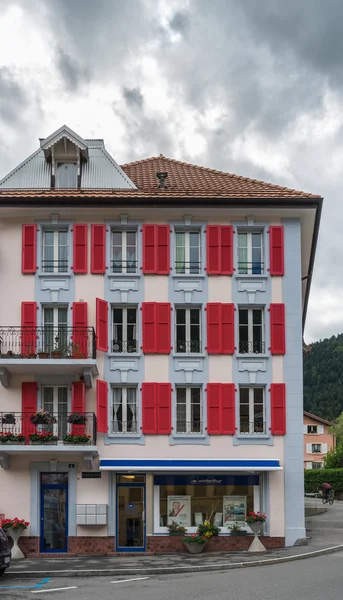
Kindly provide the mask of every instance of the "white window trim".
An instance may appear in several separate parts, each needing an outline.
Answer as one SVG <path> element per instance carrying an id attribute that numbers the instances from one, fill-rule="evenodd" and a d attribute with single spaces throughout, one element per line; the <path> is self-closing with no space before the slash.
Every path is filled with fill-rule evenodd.
<path id="1" fill-rule="evenodd" d="M 238 273 L 241 275 L 252 275 L 252 262 L 252 234 L 260 234 L 261 244 L 261 274 L 264 274 L 264 259 L 263 261 L 264 256 L 263 233 L 262 231 L 253 231 L 239 230 L 238 228 L 238 234 L 247 234 L 247 274 Z"/>
<path id="2" fill-rule="evenodd" d="M 247 310 L 248 314 L 248 343 L 254 343 L 253 334 L 253 311 L 258 310 L 261 312 L 261 350 L 265 342 L 264 335 L 264 312 L 262 308 L 251 308 L 239 307 L 238 311 L 243 310 Z M 248 352 L 244 354 L 261 354 L 259 353 L 249 352 L 249 345 L 248 348 Z M 241 325 L 239 321 L 239 334 L 240 332 L 240 327 L 246 325 Z M 240 344 L 240 338 L 239 341 Z"/>
<path id="3" fill-rule="evenodd" d="M 114 385 L 112 386 L 111 409 L 111 428 L 110 433 L 115 436 L 122 435 L 137 435 L 138 431 L 138 414 L 137 391 L 137 386 L 128 386 L 126 387 Z M 127 389 L 135 389 L 136 411 L 136 431 L 131 432 L 126 430 L 127 428 Z M 115 432 L 113 427 L 114 423 L 113 419 L 114 411 L 114 389 L 121 389 L 122 393 L 122 416 L 123 430 L 121 431 Z"/>
<path id="4" fill-rule="evenodd" d="M 47 275 L 55 273 L 63 275 L 68 274 L 69 262 L 69 237 L 68 235 L 67 253 L 67 265 L 65 271 L 60 271 L 58 263 L 58 251 L 59 247 L 58 238 L 60 232 L 68 233 L 68 228 L 50 229 L 48 227 L 44 227 L 42 233 L 42 261 L 44 261 L 44 251 L 46 246 L 45 241 L 46 233 L 53 233 L 54 238 L 53 251 L 53 260 L 54 262 L 52 271 L 46 271 L 46 264 L 43 268 L 42 264 L 42 272 Z M 57 264 L 54 263 L 57 262 Z"/>
<path id="5" fill-rule="evenodd" d="M 322 444 L 318 443 L 312 443 L 311 446 L 311 453 L 314 454 L 321 454 L 322 452 Z M 318 450 L 313 450 L 313 446 L 318 446 L 321 448 Z"/>
<path id="6" fill-rule="evenodd" d="M 177 253 L 176 234 L 184 234 L 185 246 L 184 244 L 185 250 L 185 256 L 184 260 L 185 264 L 185 271 L 183 274 L 177 273 L 177 275 L 198 275 L 190 272 L 190 233 L 197 233 L 198 235 L 199 262 L 198 269 L 200 275 L 201 269 L 201 238 L 200 231 L 196 230 L 190 231 L 183 231 L 175 230 L 175 258 L 174 263 L 176 267 L 177 262 L 177 258 L 176 253 Z"/>
<path id="7" fill-rule="evenodd" d="M 202 387 L 200 386 L 191 386 L 191 387 L 180 385 L 176 387 L 176 420 L 175 435 L 186 436 L 191 435 L 198 436 L 202 436 L 204 428 L 203 417 Z M 196 432 L 192 431 L 190 426 L 192 410 L 191 409 L 191 389 L 195 389 L 200 389 L 200 419 L 201 427 L 200 432 Z M 177 408 L 178 404 L 177 397 L 179 389 L 186 389 L 186 432 L 177 432 Z"/>
<path id="8" fill-rule="evenodd" d="M 263 416 L 263 423 L 266 423 L 266 405 L 265 392 L 265 388 L 261 386 L 256 386 L 248 388 L 244 386 L 240 386 L 239 391 L 239 416 L 240 414 L 240 408 L 241 404 L 240 397 L 240 393 L 241 389 L 249 389 L 249 425 L 254 422 L 254 389 L 262 389 L 263 395 L 263 410 L 262 408 Z M 262 434 L 252 432 L 251 434 L 249 431 L 249 435 L 258 437 Z M 241 423 L 239 422 L 239 436 L 247 435 L 240 431 L 241 427 Z M 239 420 L 240 421 L 240 417 Z"/>
<path id="9" fill-rule="evenodd" d="M 168 535 L 169 531 L 167 527 L 160 525 L 160 485 L 154 485 L 153 514 L 153 535 L 158 534 Z M 253 494 L 254 512 L 258 512 L 260 509 L 260 486 L 253 486 Z M 228 527 L 224 526 L 220 526 L 220 535 L 230 535 Z M 198 527 L 194 526 L 192 527 L 187 527 L 187 533 L 195 533 Z M 246 530 L 248 533 L 252 531 L 249 526 L 245 522 L 245 526 L 241 526 L 242 530 Z"/>
<path id="10" fill-rule="evenodd" d="M 137 230 L 136 228 L 130 229 L 122 229 L 112 228 L 111 233 L 111 264 L 114 260 L 113 256 L 114 240 L 114 233 L 121 233 L 122 235 L 122 268 L 121 272 L 115 272 L 111 268 L 111 274 L 114 275 L 126 274 L 133 275 L 137 274 L 138 270 L 138 261 Z M 127 251 L 127 233 L 135 233 L 135 242 L 136 270 L 128 272 L 127 268 L 128 266 L 126 261 Z"/>
<path id="11" fill-rule="evenodd" d="M 189 307 L 177 306 L 175 310 L 175 331 L 174 338 L 176 347 L 175 352 L 181 355 L 188 354 L 197 354 L 195 355 L 201 354 L 202 348 L 202 339 L 201 341 L 202 333 L 202 313 L 201 309 L 195 306 Z M 187 343 L 191 345 L 191 323 L 190 310 L 198 310 L 199 316 L 199 352 L 195 352 L 187 351 Z M 186 339 L 185 344 L 186 342 L 186 352 L 178 352 L 177 343 L 177 330 L 178 326 L 177 321 L 177 310 L 185 310 L 185 322 L 186 336 L 185 334 Z"/>

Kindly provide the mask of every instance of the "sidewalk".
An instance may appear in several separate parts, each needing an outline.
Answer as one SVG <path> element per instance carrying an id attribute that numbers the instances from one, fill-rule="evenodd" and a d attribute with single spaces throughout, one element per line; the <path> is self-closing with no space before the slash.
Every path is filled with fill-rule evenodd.
<path id="1" fill-rule="evenodd" d="M 160 574 L 192 572 L 207 570 L 212 571 L 265 565 L 304 559 L 311 556 L 318 556 L 335 552 L 343 551 L 343 502 L 337 502 L 324 513 L 306 519 L 308 546 L 295 547 L 268 551 L 262 554 L 253 554 L 248 552 L 200 554 L 196 556 L 188 554 L 175 555 L 133 556 L 106 557 L 102 556 L 69 558 L 29 559 L 12 562 L 11 567 L 7 573 L 7 577 L 36 577 L 40 574 L 52 577 L 79 576 L 83 577 L 111 575 L 118 576 L 123 575 Z M 305 502 L 313 507 L 316 501 Z"/>

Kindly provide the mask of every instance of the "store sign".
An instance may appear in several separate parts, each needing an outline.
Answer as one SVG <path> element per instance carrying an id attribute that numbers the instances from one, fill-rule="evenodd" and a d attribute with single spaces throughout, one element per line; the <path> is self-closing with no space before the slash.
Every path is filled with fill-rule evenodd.
<path id="1" fill-rule="evenodd" d="M 247 475 L 226 474 L 210 475 L 212 474 L 192 475 L 170 474 L 166 475 L 154 475 L 154 485 L 205 485 L 203 486 L 212 485 L 223 485 L 244 486 L 248 485 L 255 486 L 259 486 L 259 475 L 245 474 Z"/>
<path id="2" fill-rule="evenodd" d="M 82 479 L 96 479 L 101 478 L 101 471 L 97 471 L 99 472 L 82 472 Z"/>
<path id="3" fill-rule="evenodd" d="M 223 478 L 221 477 L 201 476 L 192 476 L 191 479 L 191 484 L 196 485 L 223 485 Z"/>

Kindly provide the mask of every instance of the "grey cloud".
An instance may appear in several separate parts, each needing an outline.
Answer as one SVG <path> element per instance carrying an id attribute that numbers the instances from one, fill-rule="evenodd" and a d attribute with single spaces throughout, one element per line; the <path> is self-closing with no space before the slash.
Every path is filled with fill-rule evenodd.
<path id="1" fill-rule="evenodd" d="M 144 98 L 142 93 L 139 87 L 131 88 L 125 87 L 124 85 L 123 90 L 123 96 L 128 106 L 137 106 L 140 108 L 142 107 L 144 102 Z"/>
<path id="2" fill-rule="evenodd" d="M 173 16 L 171 20 L 169 22 L 169 27 L 176 32 L 181 34 L 184 35 L 187 33 L 190 26 L 190 17 L 189 13 L 181 12 L 176 12 Z"/>
<path id="3" fill-rule="evenodd" d="M 80 64 L 70 56 L 64 52 L 62 48 L 58 48 L 56 54 L 56 58 L 57 66 L 68 88 L 72 91 L 76 91 L 82 83 L 85 83 L 89 78 L 89 71 L 84 65 Z"/>
<path id="4" fill-rule="evenodd" d="M 17 80 L 14 74 L 6 67 L 2 67 L 0 70 L 0 118 L 9 124 L 15 123 L 20 117 L 21 110 L 25 107 L 26 99 L 25 91 Z"/>

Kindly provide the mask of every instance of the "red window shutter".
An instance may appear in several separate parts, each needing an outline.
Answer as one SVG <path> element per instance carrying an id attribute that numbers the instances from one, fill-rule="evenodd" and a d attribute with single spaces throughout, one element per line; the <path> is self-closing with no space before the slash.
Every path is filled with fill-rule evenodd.
<path id="1" fill-rule="evenodd" d="M 72 412 L 74 413 L 85 414 L 85 383 L 80 381 L 81 382 L 72 382 Z M 85 435 L 85 425 L 80 425 L 72 424 L 71 434 L 76 435 Z"/>
<path id="2" fill-rule="evenodd" d="M 97 380 L 96 384 L 97 406 L 97 431 L 103 433 L 108 433 L 108 386 L 107 382 L 101 380 Z"/>
<path id="3" fill-rule="evenodd" d="M 35 273 L 36 271 L 36 243 L 37 229 L 36 225 L 22 225 L 22 274 Z"/>
<path id="4" fill-rule="evenodd" d="M 142 386 L 142 430 L 143 434 L 157 434 L 157 383 L 143 383 Z"/>
<path id="5" fill-rule="evenodd" d="M 150 353 L 157 353 L 157 317 L 156 315 L 157 311 L 156 307 L 158 303 L 153 303 L 143 302 L 142 307 L 142 317 L 143 339 L 143 351 L 145 354 Z"/>
<path id="6" fill-rule="evenodd" d="M 143 225 L 143 274 L 156 274 L 156 257 L 157 235 L 157 225 Z"/>
<path id="7" fill-rule="evenodd" d="M 235 349 L 234 340 L 234 304 L 230 303 L 222 303 L 221 306 L 221 350 L 222 354 L 234 354 L 234 347 Z"/>
<path id="8" fill-rule="evenodd" d="M 286 435 L 286 387 L 284 383 L 280 384 L 275 384 L 271 384 L 271 433 L 274 435 Z"/>
<path id="9" fill-rule="evenodd" d="M 87 332 L 88 322 L 87 316 L 88 310 L 88 304 L 85 302 L 74 302 L 72 306 L 72 317 L 73 315 L 72 324 L 73 330 L 72 334 L 73 352 L 73 356 L 76 358 L 87 358 L 88 354 L 88 330 Z M 91 347 L 90 350 L 91 353 Z"/>
<path id="10" fill-rule="evenodd" d="M 284 276 L 284 226 L 270 226 L 269 230 L 270 236 L 270 275 L 277 276 Z"/>
<path id="11" fill-rule="evenodd" d="M 22 302 L 21 305 L 21 352 L 23 356 L 27 356 L 30 353 L 36 353 L 37 339 L 37 330 L 36 326 L 37 310 L 37 304 L 34 302 Z"/>
<path id="12" fill-rule="evenodd" d="M 169 275 L 170 271 L 170 229 L 169 225 L 157 225 L 157 243 L 156 266 L 156 274 L 164 275 Z"/>
<path id="13" fill-rule="evenodd" d="M 285 355 L 285 308 L 284 304 L 270 304 L 270 318 L 271 340 L 271 353 L 275 355 Z"/>
<path id="14" fill-rule="evenodd" d="M 213 435 L 217 435 L 221 434 L 221 417 L 220 413 L 221 401 L 221 384 L 212 383 L 208 383 L 207 388 L 207 430 L 209 434 Z"/>
<path id="15" fill-rule="evenodd" d="M 28 438 L 28 435 L 36 432 L 36 427 L 30 421 L 30 417 L 37 412 L 37 382 L 22 382 L 22 434 Z"/>
<path id="16" fill-rule="evenodd" d="M 105 254 L 106 242 L 106 226 L 102 224 L 91 224 L 91 274 L 104 274 L 106 270 L 106 258 Z"/>
<path id="17" fill-rule="evenodd" d="M 160 434 L 170 435 L 171 431 L 171 383 L 158 383 L 157 386 L 157 433 Z"/>
<path id="18" fill-rule="evenodd" d="M 209 354 L 221 354 L 221 303 L 207 303 L 207 350 Z"/>
<path id="19" fill-rule="evenodd" d="M 206 229 L 207 239 L 207 275 L 220 275 L 220 238 L 221 238 L 219 225 L 208 225 Z"/>
<path id="20" fill-rule="evenodd" d="M 88 226 L 85 224 L 75 224 L 73 227 L 73 270 L 75 274 L 86 274 L 88 270 L 88 262 L 87 258 L 88 250 Z"/>
<path id="21" fill-rule="evenodd" d="M 108 352 L 108 302 L 101 299 L 96 298 L 96 348 L 101 351 Z"/>
<path id="22" fill-rule="evenodd" d="M 157 353 L 162 354 L 169 354 L 171 350 L 170 325 L 170 318 L 171 308 L 170 303 L 156 303 L 157 332 Z"/>
<path id="23" fill-rule="evenodd" d="M 234 435 L 236 430 L 235 423 L 235 384 L 231 383 L 227 383 L 225 384 L 221 384 L 221 433 L 223 434 Z"/>
<path id="24" fill-rule="evenodd" d="M 220 265 L 220 271 L 222 275 L 233 275 L 233 228 L 230 224 L 229 226 L 222 226 L 221 229 Z"/>

